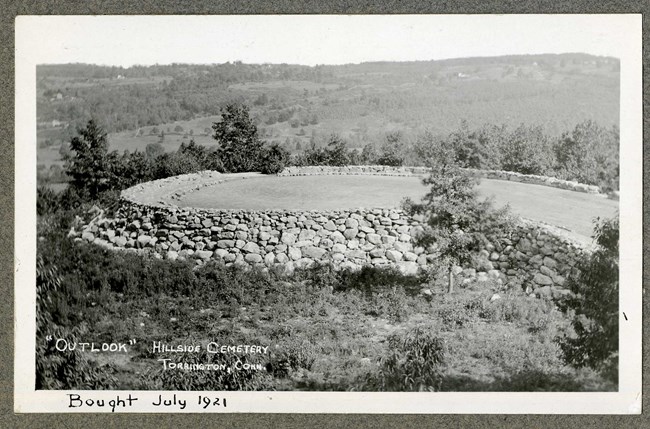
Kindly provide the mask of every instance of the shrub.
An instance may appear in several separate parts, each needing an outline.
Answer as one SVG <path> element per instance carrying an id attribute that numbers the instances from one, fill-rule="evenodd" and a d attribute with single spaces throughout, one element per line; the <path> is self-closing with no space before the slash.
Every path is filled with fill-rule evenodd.
<path id="1" fill-rule="evenodd" d="M 312 165 L 344 166 L 357 163 L 359 160 L 355 152 L 347 149 L 347 143 L 342 138 L 333 133 L 329 138 L 326 148 L 317 148 L 313 142 L 311 147 L 295 158 L 294 164 L 299 166 Z"/>
<path id="2" fill-rule="evenodd" d="M 443 340 L 417 328 L 404 335 L 391 335 L 388 340 L 390 350 L 386 356 L 380 359 L 380 367 L 376 376 L 369 382 L 382 391 L 439 391 L 442 383 L 442 367 L 445 356 L 445 345 Z"/>
<path id="3" fill-rule="evenodd" d="M 575 294 L 558 303 L 563 311 L 573 310 L 575 314 L 572 323 L 575 333 L 574 337 L 566 336 L 558 340 L 560 344 L 565 360 L 576 368 L 589 367 L 601 372 L 609 379 L 615 382 L 618 378 L 619 284 L 619 230 L 618 217 L 602 221 L 597 218 L 594 230 L 594 237 L 599 247 L 596 251 L 579 262 L 577 273 L 568 278 L 567 287 Z"/>
<path id="4" fill-rule="evenodd" d="M 53 213 L 59 210 L 60 206 L 59 196 L 52 190 L 45 186 L 39 186 L 37 189 L 37 214 L 40 216 Z"/>
<path id="5" fill-rule="evenodd" d="M 278 174 L 288 165 L 290 156 L 289 152 L 285 149 L 277 144 L 274 144 L 269 147 L 266 147 L 262 156 L 262 160 L 260 163 L 260 171 L 264 174 Z"/>
<path id="6" fill-rule="evenodd" d="M 564 133 L 559 141 L 555 143 L 556 173 L 561 178 L 599 186 L 605 191 L 618 189 L 619 173 L 619 128 L 606 129 L 589 120 L 579 124 L 570 132 Z"/>
<path id="7" fill-rule="evenodd" d="M 56 265 L 46 264 L 41 256 L 38 256 L 36 270 L 36 363 L 36 389 L 54 389 L 61 390 L 84 389 L 109 389 L 117 383 L 112 375 L 88 361 L 79 349 L 63 352 L 57 350 L 55 346 L 56 339 L 65 339 L 70 343 L 75 343 L 81 332 L 79 328 L 66 328 L 56 324 L 60 319 L 59 315 L 66 312 L 68 308 L 68 298 L 61 286 L 62 281 Z"/>
<path id="8" fill-rule="evenodd" d="M 276 376 L 282 377 L 288 375 L 290 370 L 294 371 L 302 369 L 311 370 L 317 355 L 315 346 L 310 342 L 305 339 L 299 339 L 294 337 L 290 337 L 278 345 L 280 352 L 272 358 L 268 364 L 269 370 Z"/>
<path id="9" fill-rule="evenodd" d="M 381 317 L 385 317 L 392 323 L 397 323 L 407 320 L 411 312 L 411 310 L 406 295 L 401 287 L 395 287 L 385 292 L 374 293 L 371 298 L 371 309 L 370 314 Z"/>
<path id="10" fill-rule="evenodd" d="M 70 343 L 76 343 L 80 337 L 79 329 L 64 328 L 56 325 L 48 325 L 45 333 L 42 326 L 36 336 L 36 390 L 50 389 L 57 390 L 71 390 L 84 389 L 88 390 L 107 389 L 114 389 L 117 383 L 115 377 L 109 372 L 107 367 L 99 367 L 94 363 L 89 361 L 79 349 L 62 352 L 55 348 L 55 339 L 64 338 Z M 53 339 L 48 341 L 50 335 Z"/>

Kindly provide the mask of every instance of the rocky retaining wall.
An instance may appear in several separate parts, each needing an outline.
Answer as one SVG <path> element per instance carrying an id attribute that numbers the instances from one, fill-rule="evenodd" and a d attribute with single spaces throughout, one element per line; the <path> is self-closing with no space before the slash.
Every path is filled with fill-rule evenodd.
<path id="1" fill-rule="evenodd" d="M 135 201 L 140 193 L 146 191 L 146 186 L 160 186 L 155 183 L 123 192 L 122 206 L 113 218 L 98 217 L 74 234 L 78 239 L 115 249 L 129 249 L 167 259 L 193 259 L 200 264 L 215 259 L 226 263 L 253 266 L 268 266 L 280 264 L 288 271 L 316 263 L 330 263 L 338 267 L 356 269 L 363 265 L 382 266 L 392 265 L 411 275 L 435 261 L 439 256 L 416 246 L 414 237 L 421 231 L 423 218 L 407 216 L 401 209 L 367 209 L 324 211 L 257 211 L 180 208 L 170 204 L 145 204 Z M 550 227 L 522 221 L 514 233 L 486 246 L 481 251 L 472 267 L 456 267 L 455 272 L 461 281 L 468 282 L 475 278 L 481 281 L 493 280 L 499 283 L 515 280 L 539 294 L 550 295 L 564 293 L 561 286 L 583 250 L 580 246 L 563 237 Z M 182 177 L 179 183 L 192 187 L 202 185 L 190 177 Z M 218 183 L 219 175 L 208 177 Z"/>
<path id="2" fill-rule="evenodd" d="M 347 166 L 343 167 L 323 166 L 286 167 L 279 175 L 283 176 L 318 175 L 378 175 L 401 176 L 425 176 L 429 171 L 426 167 L 406 167 L 372 166 L 363 166 Z M 491 179 L 505 180 L 547 186 L 579 192 L 597 194 L 601 192 L 598 186 L 582 184 L 577 182 L 562 180 L 551 177 L 535 175 L 529 175 L 513 172 L 493 170 L 464 169 L 473 176 Z"/>

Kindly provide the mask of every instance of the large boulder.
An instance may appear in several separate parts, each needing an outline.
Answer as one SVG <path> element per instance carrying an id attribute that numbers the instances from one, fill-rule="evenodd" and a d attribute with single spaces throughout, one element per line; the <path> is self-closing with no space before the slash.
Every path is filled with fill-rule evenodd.
<path id="1" fill-rule="evenodd" d="M 353 218 L 347 218 L 345 222 L 345 224 L 346 228 L 351 229 L 357 229 L 359 225 L 359 221 Z"/>
<path id="2" fill-rule="evenodd" d="M 318 247 L 312 246 L 306 246 L 301 249 L 303 258 L 310 258 L 315 260 L 319 260 L 320 259 L 324 256 L 327 251 L 324 249 Z"/>
<path id="3" fill-rule="evenodd" d="M 374 244 L 381 244 L 381 237 L 379 234 L 371 233 L 366 235 L 366 239 L 369 243 Z"/>
<path id="4" fill-rule="evenodd" d="M 391 245 L 395 243 L 397 239 L 396 237 L 388 235 L 383 235 L 381 238 L 383 243 L 387 245 Z"/>
<path id="5" fill-rule="evenodd" d="M 294 234 L 290 233 L 284 232 L 281 237 L 281 242 L 285 244 L 290 245 L 294 244 L 296 240 L 296 236 Z"/>
<path id="6" fill-rule="evenodd" d="M 395 250 L 387 250 L 386 253 L 386 258 L 391 261 L 397 262 L 402 260 L 403 256 L 404 255 L 400 252 Z"/>
<path id="7" fill-rule="evenodd" d="M 313 240 L 316 235 L 316 231 L 312 230 L 302 230 L 299 235 L 298 238 L 299 241 L 304 241 Z"/>
<path id="8" fill-rule="evenodd" d="M 348 239 L 350 240 L 355 238 L 358 235 L 359 231 L 357 228 L 349 228 L 351 229 L 347 229 L 343 232 L 343 236 Z"/>
<path id="9" fill-rule="evenodd" d="M 284 253 L 278 253 L 275 258 L 275 262 L 280 264 L 284 264 L 288 262 L 289 261 L 289 257 Z"/>
<path id="10" fill-rule="evenodd" d="M 302 254 L 301 249 L 294 247 L 289 247 L 288 250 L 288 255 L 292 260 L 296 261 L 302 258 Z"/>
<path id="11" fill-rule="evenodd" d="M 89 232 L 83 232 L 81 238 L 89 242 L 93 242 L 95 239 L 95 237 L 93 233 Z"/>
<path id="12" fill-rule="evenodd" d="M 341 232 L 337 231 L 334 231 L 329 237 L 329 239 L 333 241 L 333 243 L 345 243 L 346 241 L 345 237 L 344 236 Z"/>
<path id="13" fill-rule="evenodd" d="M 213 254 L 213 252 L 212 251 L 204 250 L 199 250 L 194 253 L 194 255 L 198 258 L 203 260 L 207 260 L 211 258 Z"/>
<path id="14" fill-rule="evenodd" d="M 148 246 L 152 241 L 152 237 L 147 235 L 140 235 L 137 239 L 138 247 L 142 247 L 141 248 Z"/>
<path id="15" fill-rule="evenodd" d="M 417 274 L 419 269 L 419 265 L 415 262 L 409 261 L 405 261 L 407 262 L 400 262 L 397 264 L 398 268 L 403 274 L 408 275 L 415 275 Z"/>
<path id="16" fill-rule="evenodd" d="M 259 263 L 263 262 L 263 259 L 261 255 L 260 254 L 252 253 L 248 253 L 244 258 L 245 261 L 249 263 Z"/>
<path id="17" fill-rule="evenodd" d="M 551 278 L 543 274 L 539 273 L 538 273 L 534 276 L 533 280 L 535 283 L 541 286 L 548 286 L 553 285 L 553 282 Z"/>
<path id="18" fill-rule="evenodd" d="M 333 253 L 343 253 L 347 251 L 347 249 L 346 245 L 341 243 L 337 243 L 332 246 L 331 251 Z"/>
<path id="19" fill-rule="evenodd" d="M 218 240 L 217 243 L 217 247 L 220 248 L 231 248 L 235 247 L 235 241 L 233 240 Z"/>
<path id="20" fill-rule="evenodd" d="M 271 237 L 271 235 L 267 232 L 263 231 L 259 233 L 258 237 L 260 241 L 268 241 Z"/>
<path id="21" fill-rule="evenodd" d="M 264 257 L 264 263 L 268 266 L 274 264 L 276 257 L 275 259 L 275 254 L 272 252 L 268 252 Z"/>
<path id="22" fill-rule="evenodd" d="M 257 243 L 253 242 L 247 242 L 242 249 L 243 252 L 248 253 L 260 254 L 260 249 Z"/>

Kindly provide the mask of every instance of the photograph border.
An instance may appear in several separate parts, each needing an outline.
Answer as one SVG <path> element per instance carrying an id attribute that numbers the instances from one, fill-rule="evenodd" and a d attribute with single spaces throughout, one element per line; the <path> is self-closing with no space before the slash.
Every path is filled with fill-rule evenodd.
<path id="1" fill-rule="evenodd" d="M 622 131 L 621 141 L 622 140 L 623 140 L 624 135 Z M 508 400 L 508 398 L 504 396 L 504 400 Z M 245 393 L 243 392 L 232 392 L 235 393 Z M 302 392 L 300 394 L 302 395 L 306 392 Z M 449 393 L 445 393 L 444 395 L 449 395 Z M 491 395 L 495 395 L 492 393 L 488 394 Z M 623 80 L 623 76 L 622 75 L 621 80 Z M 621 105 L 621 108 L 623 108 L 623 105 Z M 6 311 L 4 314 L 8 314 Z M 248 394 L 248 392 L 244 392 L 247 394 Z M 623 94 L 620 96 L 623 97 Z M 368 399 L 371 399 L 369 396 Z M 373 394 L 369 394 L 370 396 Z M 386 394 L 382 394 L 380 395 L 384 395 Z M 400 394 L 398 395 L 402 395 L 404 394 Z M 4 174 L 4 169 L 3 172 Z M 7 206 L 6 204 L 5 207 Z M 3 231 L 4 233 L 4 228 Z"/>

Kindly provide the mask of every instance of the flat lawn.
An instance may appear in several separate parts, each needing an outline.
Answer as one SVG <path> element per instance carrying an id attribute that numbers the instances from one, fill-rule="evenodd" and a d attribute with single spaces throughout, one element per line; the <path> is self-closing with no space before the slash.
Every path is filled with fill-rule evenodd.
<path id="1" fill-rule="evenodd" d="M 188 194 L 180 200 L 179 205 L 209 208 L 259 210 L 275 209 L 326 210 L 357 208 L 381 208 L 398 207 L 405 196 L 418 200 L 427 192 L 419 178 L 386 176 L 293 176 L 289 177 L 261 176 L 239 180 L 232 180 Z M 527 218 L 548 223 L 572 231 L 580 240 L 588 242 L 593 230 L 593 218 L 598 217 L 612 217 L 618 211 L 618 202 L 599 196 L 543 186 L 496 180 L 483 179 L 478 188 L 483 196 L 493 196 L 496 206 L 509 204 L 514 212 Z"/>
<path id="2" fill-rule="evenodd" d="M 267 176 L 259 176 L 240 180 L 233 180 L 211 187 L 207 187 L 187 195 L 181 201 L 180 205 L 213 208 L 259 210 L 271 209 L 326 210 L 365 207 L 397 207 L 402 198 L 408 196 L 415 198 L 421 197 L 425 190 L 417 177 L 367 176 L 293 176 L 289 177 Z"/>
<path id="3" fill-rule="evenodd" d="M 619 202 L 602 196 L 554 188 L 545 186 L 495 180 L 483 179 L 478 189 L 484 196 L 493 196 L 498 207 L 509 203 L 513 211 L 524 217 L 544 222 L 567 229 L 584 237 L 591 237 L 593 230 L 593 219 L 597 217 L 608 218 L 615 216 L 619 207 Z"/>

